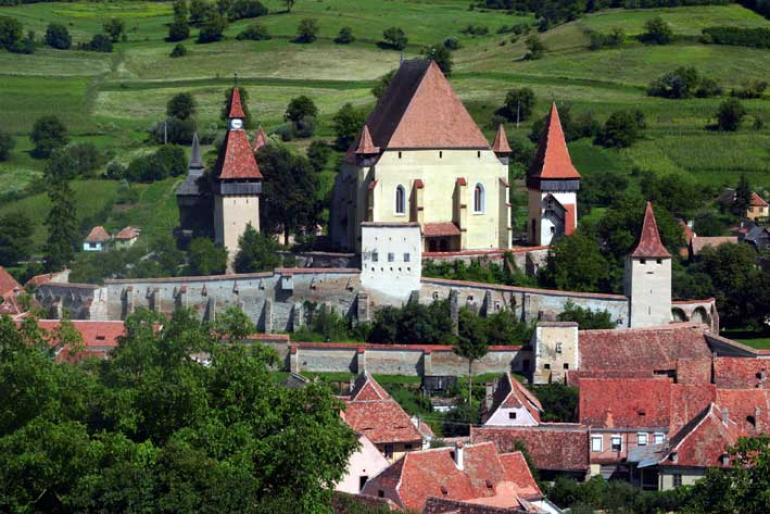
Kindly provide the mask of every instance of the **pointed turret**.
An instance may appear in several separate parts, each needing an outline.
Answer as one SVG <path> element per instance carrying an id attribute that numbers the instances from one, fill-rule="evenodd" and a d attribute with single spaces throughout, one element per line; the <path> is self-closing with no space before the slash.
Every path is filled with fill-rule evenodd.
<path id="1" fill-rule="evenodd" d="M 671 255 L 662 243 L 654 213 L 652 203 L 648 201 L 646 205 L 645 213 L 641 233 L 637 246 L 631 254 L 631 258 L 670 258 Z"/>
<path id="2" fill-rule="evenodd" d="M 358 144 L 355 151 L 356 154 L 361 156 L 377 154 L 380 150 L 380 148 L 374 145 L 367 125 L 364 125 L 359 140 Z"/>
<path id="3" fill-rule="evenodd" d="M 245 113 L 242 106 L 240 93 L 239 89 L 236 85 L 232 90 L 230 102 L 230 108 L 228 116 L 229 119 L 245 119 L 246 117 Z"/>
<path id="4" fill-rule="evenodd" d="M 191 147 L 191 157 L 188 166 L 188 174 L 194 174 L 198 175 L 201 174 L 204 168 L 201 152 L 199 139 L 196 131 L 193 136 L 193 139 Z"/>
<path id="5" fill-rule="evenodd" d="M 509 155 L 512 151 L 510 146 L 508 140 L 503 124 L 499 124 L 497 132 L 495 138 L 492 145 L 492 150 L 500 157 Z"/>
<path id="6" fill-rule="evenodd" d="M 253 151 L 256 153 L 260 149 L 267 144 L 267 136 L 263 128 L 259 126 L 259 128 L 255 134 L 253 144 Z"/>
<path id="7" fill-rule="evenodd" d="M 545 130 L 541 137 L 536 155 L 528 174 L 530 181 L 548 179 L 563 180 L 580 179 L 580 175 L 572 163 L 567 146 L 565 137 L 556 105 L 553 102 Z"/>

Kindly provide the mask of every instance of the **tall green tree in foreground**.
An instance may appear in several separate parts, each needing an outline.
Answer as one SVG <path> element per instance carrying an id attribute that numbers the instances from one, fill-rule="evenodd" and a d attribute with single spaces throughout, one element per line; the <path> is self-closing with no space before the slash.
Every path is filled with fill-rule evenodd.
<path id="1" fill-rule="evenodd" d="M 459 335 L 454 345 L 454 352 L 459 356 L 465 358 L 468 362 L 468 400 L 469 412 L 471 412 L 472 400 L 472 390 L 473 362 L 480 359 L 486 355 L 488 351 L 488 342 L 484 336 L 485 332 L 482 319 L 466 308 L 461 310 L 459 314 Z"/>
<path id="2" fill-rule="evenodd" d="M 45 223 L 48 231 L 48 235 L 44 249 L 46 268 L 50 271 L 57 271 L 62 269 L 73 260 L 75 249 L 79 241 L 76 207 L 74 201 L 74 193 L 67 180 L 62 178 L 49 181 L 47 193 L 51 206 Z"/>
<path id="3" fill-rule="evenodd" d="M 239 250 L 235 257 L 234 266 L 236 272 L 241 273 L 250 273 L 271 270 L 280 265 L 281 261 L 280 255 L 276 253 L 278 249 L 278 245 L 272 237 L 256 231 L 253 226 L 249 223 L 244 232 L 239 239 Z"/>

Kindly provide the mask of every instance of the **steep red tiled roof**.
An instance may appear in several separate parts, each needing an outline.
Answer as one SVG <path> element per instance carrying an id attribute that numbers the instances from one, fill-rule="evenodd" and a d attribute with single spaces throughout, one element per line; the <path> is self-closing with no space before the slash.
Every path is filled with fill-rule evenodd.
<path id="1" fill-rule="evenodd" d="M 537 152 L 529 171 L 529 176 L 533 178 L 546 179 L 580 179 L 580 174 L 572 163 L 567 146 L 566 141 L 555 102 L 553 102 L 545 130 L 540 140 Z"/>
<path id="2" fill-rule="evenodd" d="M 70 348 L 64 348 L 58 353 L 56 358 L 60 361 L 65 360 L 69 361 L 78 360 L 89 356 L 101 358 L 106 357 L 109 351 L 118 345 L 118 339 L 125 335 L 125 325 L 123 321 L 72 320 L 72 324 L 82 337 L 84 348 L 81 352 L 73 355 Z M 60 320 L 38 320 L 39 327 L 52 334 L 60 326 Z"/>
<path id="3" fill-rule="evenodd" d="M 502 507 L 518 507 L 521 496 L 533 499 L 541 499 L 542 495 L 531 474 L 521 453 L 500 455 L 492 442 L 465 446 L 463 450 L 463 468 L 459 468 L 455 461 L 455 448 L 444 448 L 410 452 L 379 475 L 369 480 L 361 493 L 376 497 L 380 491 L 404 508 L 421 512 L 429 497 Z"/>
<path id="4" fill-rule="evenodd" d="M 342 417 L 353 430 L 369 438 L 373 443 L 378 444 L 405 442 L 419 443 L 423 438 L 406 412 L 393 400 L 385 401 L 345 401 L 346 407 Z"/>
<path id="5" fill-rule="evenodd" d="M 0 266 L 0 297 L 4 297 L 9 294 L 14 293 L 23 289 L 21 285 L 16 280 L 3 266 Z"/>
<path id="6" fill-rule="evenodd" d="M 407 60 L 402 63 L 376 107 L 366 122 L 372 137 L 373 144 L 383 149 L 453 148 L 489 149 L 489 145 L 481 131 L 465 108 L 438 66 L 433 62 L 421 60 Z"/>
<path id="7" fill-rule="evenodd" d="M 222 155 L 218 158 L 219 180 L 225 180 L 254 179 L 261 179 L 263 178 L 248 140 L 246 132 L 242 129 L 228 130 Z"/>
<path id="8" fill-rule="evenodd" d="M 259 128 L 255 134 L 253 144 L 253 152 L 256 153 L 260 149 L 267 144 L 267 136 L 263 128 L 259 126 Z"/>
<path id="9" fill-rule="evenodd" d="M 753 207 L 766 207 L 770 204 L 766 201 L 760 196 L 755 192 L 752 192 L 750 200 L 750 205 Z"/>
<path id="10" fill-rule="evenodd" d="M 511 377 L 510 373 L 506 372 L 497 382 L 493 397 L 493 403 L 491 409 L 492 415 L 498 408 L 524 408 L 528 411 L 535 421 L 540 422 L 540 412 L 542 412 L 542 406 L 538 399 L 521 383 Z"/>
<path id="11" fill-rule="evenodd" d="M 705 237 L 695 236 L 691 241 L 693 255 L 699 255 L 705 247 L 710 247 L 715 248 L 723 244 L 737 244 L 738 240 L 737 236 L 723 236 Z"/>
<path id="12" fill-rule="evenodd" d="M 493 441 L 501 452 L 515 451 L 515 442 L 520 441 L 524 444 L 536 467 L 543 470 L 564 471 L 584 471 L 588 469 L 588 429 L 577 425 L 557 424 L 542 424 L 537 426 L 527 427 L 471 427 L 471 439 L 473 443 L 488 441 Z"/>
<path id="13" fill-rule="evenodd" d="M 670 419 L 670 379 L 661 377 L 653 378 L 631 378 L 609 379 L 580 378 L 579 423 L 597 428 L 615 428 L 668 427 Z"/>
<path id="14" fill-rule="evenodd" d="M 684 426 L 691 420 L 703 411 L 708 405 L 716 400 L 716 386 L 708 383 L 703 383 L 694 385 L 671 384 L 671 412 L 669 430 L 670 435 L 676 434 Z"/>
<path id="15" fill-rule="evenodd" d="M 507 154 L 511 153 L 511 150 L 503 124 L 499 124 L 497 132 L 492 145 L 492 150 L 497 154 Z"/>
<path id="16" fill-rule="evenodd" d="M 245 113 L 242 107 L 240 92 L 238 87 L 234 87 L 232 90 L 230 102 L 230 108 L 228 118 L 246 118 Z"/>
<path id="17" fill-rule="evenodd" d="M 646 205 L 645 213 L 641 232 L 638 243 L 631 255 L 634 258 L 671 258 L 670 254 L 663 244 L 661 240 L 653 210 L 652 203 L 648 201 Z"/>
<path id="18" fill-rule="evenodd" d="M 361 155 L 368 155 L 375 154 L 379 153 L 380 149 L 379 147 L 374 145 L 367 125 L 364 125 L 361 131 L 355 153 Z"/>
<path id="19" fill-rule="evenodd" d="M 453 222 L 438 222 L 436 223 L 427 223 L 423 224 L 423 235 L 426 237 L 455 236 L 460 235 L 460 230 Z"/>
<path id="20" fill-rule="evenodd" d="M 362 373 L 357 376 L 350 397 L 350 401 L 366 401 L 389 400 L 393 398 L 367 373 Z"/>
<path id="21" fill-rule="evenodd" d="M 770 434 L 770 392 L 766 389 L 747 389 L 717 389 L 715 402 L 720 409 L 725 411 L 730 418 L 736 422 L 743 435 L 754 436 L 760 433 Z"/>
<path id="22" fill-rule="evenodd" d="M 580 370 L 588 372 L 614 372 L 618 370 L 629 372 L 645 371 L 651 373 L 663 370 L 676 370 L 678 359 L 711 359 L 711 352 L 705 336 L 706 327 L 702 325 L 688 324 L 671 324 L 657 327 L 602 330 L 587 330 L 579 332 L 579 348 Z"/>
<path id="23" fill-rule="evenodd" d="M 694 418 L 671 439 L 670 452 L 660 463 L 669 466 L 696 467 L 710 467 L 723 466 L 721 458 L 726 452 L 728 447 L 736 443 L 741 431 L 737 424 L 728 418 L 725 418 L 717 405 L 712 402 L 700 415 Z"/>
<path id="24" fill-rule="evenodd" d="M 118 234 L 114 237 L 119 240 L 128 240 L 136 238 L 140 235 L 140 229 L 131 226 L 127 226 L 118 232 Z"/>
<path id="25" fill-rule="evenodd" d="M 761 388 L 765 389 L 770 388 L 770 360 L 762 359 L 731 357 L 717 357 L 714 362 L 714 380 L 718 388 L 740 389 L 747 388 Z"/>
<path id="26" fill-rule="evenodd" d="M 96 226 L 91 229 L 85 240 L 87 242 L 104 242 L 110 240 L 110 236 L 103 226 Z"/>

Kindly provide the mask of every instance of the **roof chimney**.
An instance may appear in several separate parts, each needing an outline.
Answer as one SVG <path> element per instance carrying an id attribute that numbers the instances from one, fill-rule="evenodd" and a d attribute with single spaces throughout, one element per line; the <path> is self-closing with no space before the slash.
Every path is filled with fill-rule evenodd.
<path id="1" fill-rule="evenodd" d="M 454 458 L 456 466 L 460 470 L 464 470 L 464 443 L 461 441 L 456 441 L 455 445 Z"/>

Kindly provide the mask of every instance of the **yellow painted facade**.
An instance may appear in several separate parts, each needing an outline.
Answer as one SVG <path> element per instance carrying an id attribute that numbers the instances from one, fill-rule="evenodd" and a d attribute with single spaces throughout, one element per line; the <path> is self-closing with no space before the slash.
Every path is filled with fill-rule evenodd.
<path id="1" fill-rule="evenodd" d="M 229 266 L 233 261 L 238 251 L 238 245 L 239 239 L 250 222 L 257 231 L 260 231 L 259 214 L 259 196 L 226 196 L 216 195 L 214 214 L 215 238 L 216 243 L 225 247 L 228 252 L 228 260 Z"/>

